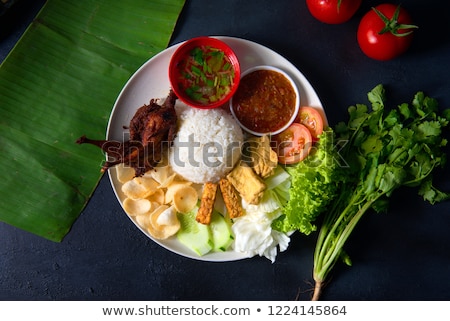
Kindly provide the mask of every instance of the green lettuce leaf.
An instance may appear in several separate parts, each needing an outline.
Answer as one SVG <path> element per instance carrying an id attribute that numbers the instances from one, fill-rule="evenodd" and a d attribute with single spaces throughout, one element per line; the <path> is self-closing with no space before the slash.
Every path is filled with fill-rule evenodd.
<path id="1" fill-rule="evenodd" d="M 311 154 L 303 161 L 295 165 L 286 168 L 291 177 L 291 187 L 289 190 L 289 199 L 283 210 L 283 215 L 281 216 L 272 223 L 272 227 L 276 230 L 283 232 L 289 232 L 297 230 L 307 235 L 316 230 L 315 220 L 329 205 L 336 195 L 339 184 L 341 180 L 341 169 L 346 167 L 346 163 L 341 161 L 334 138 L 334 133 L 332 129 L 328 128 L 320 135 L 319 140 Z"/>

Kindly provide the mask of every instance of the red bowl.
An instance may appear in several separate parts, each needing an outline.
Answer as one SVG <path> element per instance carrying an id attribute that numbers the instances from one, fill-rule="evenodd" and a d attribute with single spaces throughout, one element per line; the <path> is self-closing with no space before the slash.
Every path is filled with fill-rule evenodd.
<path id="1" fill-rule="evenodd" d="M 207 109 L 216 108 L 221 106 L 228 102 L 238 88 L 240 77 L 240 65 L 237 57 L 233 50 L 224 42 L 216 38 L 210 37 L 198 37 L 186 41 L 175 51 L 171 58 L 169 66 L 169 78 L 172 89 L 179 99 L 188 105 L 193 107 Z"/>

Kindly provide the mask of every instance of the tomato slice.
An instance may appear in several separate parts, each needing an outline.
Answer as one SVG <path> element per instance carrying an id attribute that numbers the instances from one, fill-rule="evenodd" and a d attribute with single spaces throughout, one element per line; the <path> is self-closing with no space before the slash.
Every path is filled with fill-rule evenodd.
<path id="1" fill-rule="evenodd" d="M 295 164 L 306 158 L 310 151 L 313 143 L 311 132 L 306 126 L 298 123 L 294 123 L 284 131 L 279 134 L 272 136 L 271 140 L 273 149 L 277 152 L 278 158 L 278 162 L 282 164 Z"/>
<path id="2" fill-rule="evenodd" d="M 302 124 L 307 127 L 310 131 L 313 139 L 313 141 L 317 141 L 319 136 L 323 131 L 324 124 L 323 119 L 318 110 L 312 107 L 306 106 L 300 107 L 295 123 L 296 122 Z"/>

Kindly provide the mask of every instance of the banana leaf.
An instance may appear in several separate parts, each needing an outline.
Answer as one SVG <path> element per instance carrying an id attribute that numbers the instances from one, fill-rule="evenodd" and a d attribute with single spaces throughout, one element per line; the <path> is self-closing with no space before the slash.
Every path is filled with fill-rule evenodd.
<path id="1" fill-rule="evenodd" d="M 147 60 L 167 47 L 185 0 L 135 0 L 131 1 L 89 0 L 48 0 L 19 41 L 0 67 L 0 220 L 6 223 L 56 242 L 62 241 L 88 201 L 101 177 L 100 167 L 105 157 L 94 148 L 81 147 L 74 143 L 79 136 L 104 137 L 111 109 L 121 89 L 132 74 Z"/>

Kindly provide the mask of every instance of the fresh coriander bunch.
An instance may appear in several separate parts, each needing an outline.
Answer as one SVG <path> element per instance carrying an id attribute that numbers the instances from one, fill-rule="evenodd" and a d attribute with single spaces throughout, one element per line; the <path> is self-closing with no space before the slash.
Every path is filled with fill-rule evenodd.
<path id="1" fill-rule="evenodd" d="M 414 97 L 411 104 L 404 103 L 389 111 L 385 110 L 385 89 L 380 84 L 367 94 L 372 106 L 371 112 L 366 105 L 358 104 L 349 108 L 349 120 L 347 124 L 340 122 L 335 129 L 339 141 L 346 141 L 346 146 L 339 151 L 344 160 L 357 167 L 360 174 L 354 183 L 363 184 L 366 195 L 378 190 L 382 195 L 390 196 L 391 192 L 401 185 L 410 186 L 420 186 L 419 194 L 426 200 L 433 204 L 448 198 L 448 194 L 440 192 L 431 185 L 433 169 L 444 166 L 446 159 L 444 148 L 447 144 L 447 139 L 442 135 L 442 131 L 449 123 L 450 110 L 446 110 L 440 115 L 438 109 L 438 104 L 436 99 L 425 96 L 423 92 L 418 92 Z M 354 181 L 348 176 L 348 181 L 351 185 Z M 371 195 L 379 199 L 381 195 Z"/>
<path id="2" fill-rule="evenodd" d="M 361 217 L 371 208 L 377 211 L 386 210 L 387 200 L 398 187 L 403 186 L 418 187 L 418 192 L 424 199 L 432 204 L 449 199 L 450 195 L 435 188 L 432 183 L 432 175 L 435 169 L 444 165 L 446 159 L 444 149 L 448 140 L 442 136 L 442 132 L 449 122 L 450 111 L 446 110 L 440 115 L 436 99 L 425 96 L 423 92 L 418 92 L 410 104 L 404 103 L 391 110 L 385 109 L 385 89 L 381 84 L 368 93 L 368 98 L 371 104 L 371 111 L 364 103 L 349 107 L 349 119 L 347 123 L 339 123 L 335 128 L 337 139 L 346 144 L 340 151 L 340 155 L 348 165 L 348 175 L 343 175 L 338 194 L 333 201 L 333 206 L 325 213 L 319 234 L 314 255 L 314 269 L 313 274 L 316 285 L 313 300 L 317 300 L 320 295 L 323 283 L 337 261 L 341 258 L 350 266 L 350 258 L 343 252 L 343 247 Z"/>

